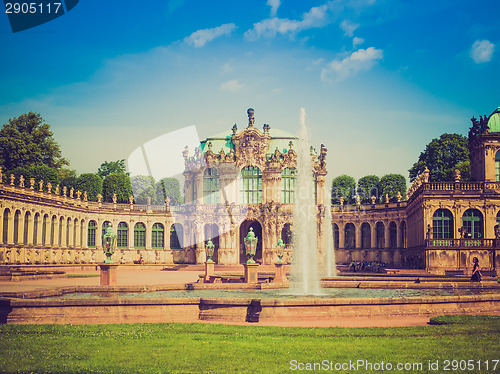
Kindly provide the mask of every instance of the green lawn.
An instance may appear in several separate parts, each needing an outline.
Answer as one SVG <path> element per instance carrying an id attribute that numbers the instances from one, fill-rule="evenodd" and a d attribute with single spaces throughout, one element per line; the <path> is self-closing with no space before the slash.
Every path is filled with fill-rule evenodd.
<path id="1" fill-rule="evenodd" d="M 500 373 L 500 363 L 493 371 L 495 363 L 500 359 L 500 317 L 475 316 L 437 317 L 439 324 L 419 327 L 393 328 L 317 328 L 238 326 L 202 324 L 135 324 L 99 325 L 0 325 L 0 371 L 12 373 L 48 372 L 55 373 L 260 373 L 313 372 L 306 364 L 323 364 L 322 369 L 315 372 L 375 372 L 379 373 L 390 364 L 395 373 Z M 349 363 L 357 364 L 358 359 L 372 364 L 374 370 L 367 370 L 363 364 L 353 370 Z M 428 370 L 429 362 L 440 365 L 438 370 Z M 407 364 L 406 370 L 397 370 L 397 363 Z M 460 370 L 460 366 L 469 365 L 468 369 Z"/>

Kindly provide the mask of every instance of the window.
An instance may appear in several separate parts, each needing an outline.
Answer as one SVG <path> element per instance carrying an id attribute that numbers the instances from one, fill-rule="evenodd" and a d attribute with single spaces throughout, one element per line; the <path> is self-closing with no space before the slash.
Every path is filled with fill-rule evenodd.
<path id="1" fill-rule="evenodd" d="M 371 229 L 370 224 L 366 222 L 361 225 L 361 240 L 362 248 L 367 249 L 371 248 Z"/>
<path id="2" fill-rule="evenodd" d="M 141 249 L 145 248 L 145 234 L 146 230 L 144 224 L 140 222 L 139 222 L 135 224 L 134 229 L 134 248 Z"/>
<path id="3" fill-rule="evenodd" d="M 241 173 L 240 190 L 240 199 L 242 203 L 253 204 L 257 204 L 262 202 L 262 175 L 261 170 L 257 167 L 249 166 L 242 169 Z"/>
<path id="4" fill-rule="evenodd" d="M 48 220 L 48 216 L 47 214 L 43 216 L 42 231 L 42 245 L 46 245 L 47 244 L 46 237 Z"/>
<path id="5" fill-rule="evenodd" d="M 18 209 L 15 213 L 14 218 L 14 244 L 19 244 L 19 224 L 21 213 Z"/>
<path id="6" fill-rule="evenodd" d="M 451 239 L 454 237 L 453 232 L 453 215 L 449 210 L 445 209 L 437 209 L 433 216 L 433 239 Z"/>
<path id="7" fill-rule="evenodd" d="M 37 245 L 38 243 L 37 239 L 38 235 L 38 231 L 39 215 L 40 217 L 39 213 L 36 213 L 34 219 L 33 237 L 33 245 Z"/>
<path id="8" fill-rule="evenodd" d="M 483 238 L 484 235 L 483 230 L 483 215 L 479 210 L 475 209 L 469 209 L 464 212 L 462 219 L 463 219 L 463 226 L 466 230 L 466 237 L 472 239 Z"/>
<path id="9" fill-rule="evenodd" d="M 385 248 L 385 227 L 383 223 L 381 222 L 377 222 L 376 227 L 376 248 L 381 249 Z"/>
<path id="10" fill-rule="evenodd" d="M 285 243 L 286 248 L 290 248 L 292 244 L 293 236 L 290 223 L 285 223 L 284 227 L 283 227 L 281 235 L 281 240 L 282 238 L 284 245 Z"/>
<path id="11" fill-rule="evenodd" d="M 88 227 L 88 247 L 91 248 L 95 248 L 96 246 L 96 222 L 92 220 L 92 221 L 89 222 Z"/>
<path id="12" fill-rule="evenodd" d="M 170 248 L 173 249 L 182 249 L 183 247 L 183 228 L 181 224 L 176 223 L 172 225 L 171 224 L 170 233 Z"/>
<path id="13" fill-rule="evenodd" d="M 335 222 L 333 225 L 333 230 L 334 244 L 334 248 L 337 249 L 339 248 L 339 228 L 337 224 Z"/>
<path id="14" fill-rule="evenodd" d="M 396 248 L 397 246 L 397 226 L 395 222 L 391 222 L 389 225 L 389 248 Z"/>
<path id="15" fill-rule="evenodd" d="M 282 173 L 282 202 L 286 204 L 292 204 L 295 202 L 294 197 L 295 186 L 296 174 L 296 168 L 285 168 Z"/>
<path id="16" fill-rule="evenodd" d="M 345 239 L 344 248 L 347 249 L 353 249 L 356 247 L 355 238 L 355 228 L 354 224 L 350 223 L 349 223 L 345 225 L 344 236 L 345 234 L 344 241 Z"/>
<path id="17" fill-rule="evenodd" d="M 164 247 L 164 226 L 160 223 L 155 223 L 152 228 L 152 248 L 157 249 L 163 249 Z"/>
<path id="18" fill-rule="evenodd" d="M 124 222 L 120 222 L 117 228 L 117 247 L 120 248 L 127 248 L 128 246 L 128 227 L 126 223 Z"/>
<path id="19" fill-rule="evenodd" d="M 9 209 L 5 209 L 4 211 L 3 218 L 3 243 L 6 244 L 8 243 L 8 232 L 9 214 L 10 213 Z"/>
<path id="20" fill-rule="evenodd" d="M 23 244 L 27 245 L 28 243 L 29 222 L 30 218 L 30 212 L 26 212 L 25 214 L 24 223 Z"/>
<path id="21" fill-rule="evenodd" d="M 214 168 L 208 168 L 204 171 L 203 178 L 203 202 L 206 204 L 215 204 L 219 203 L 219 172 Z"/>
<path id="22" fill-rule="evenodd" d="M 498 151 L 495 156 L 495 181 L 500 181 L 500 151 Z"/>

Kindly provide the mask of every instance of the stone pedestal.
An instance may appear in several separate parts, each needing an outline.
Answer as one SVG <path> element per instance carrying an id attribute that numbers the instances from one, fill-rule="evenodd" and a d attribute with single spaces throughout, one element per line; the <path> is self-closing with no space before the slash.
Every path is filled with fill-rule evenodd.
<path id="1" fill-rule="evenodd" d="M 100 285 L 103 286 L 109 286 L 116 285 L 117 283 L 117 270 L 118 264 L 111 264 L 101 263 L 103 264 L 99 264 L 100 270 Z"/>
<path id="2" fill-rule="evenodd" d="M 287 276 L 286 278 L 285 263 L 275 263 L 275 276 L 273 282 L 274 283 L 283 283 L 288 281 Z"/>
<path id="3" fill-rule="evenodd" d="M 245 263 L 244 265 L 245 271 L 244 275 L 245 279 L 245 283 L 258 283 L 258 268 L 259 264 L 257 263 Z"/>
<path id="4" fill-rule="evenodd" d="M 205 274 L 204 281 L 205 283 L 210 282 L 210 277 L 214 276 L 215 274 L 214 268 L 215 262 L 205 262 Z"/>

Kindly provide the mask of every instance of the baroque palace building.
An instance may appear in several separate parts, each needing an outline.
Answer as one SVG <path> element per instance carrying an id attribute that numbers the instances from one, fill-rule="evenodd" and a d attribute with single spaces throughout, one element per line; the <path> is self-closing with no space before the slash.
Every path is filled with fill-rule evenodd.
<path id="1" fill-rule="evenodd" d="M 134 204 L 132 196 L 129 204 L 87 201 L 85 193 L 57 189 L 10 176 L 8 183 L 0 184 L 0 212 L 2 219 L 2 240 L 0 244 L 0 264 L 91 264 L 103 261 L 102 232 L 109 225 L 117 235 L 117 252 L 114 256 L 115 262 L 124 263 L 142 262 L 151 264 L 202 263 L 206 260 L 205 243 L 210 238 L 215 244 L 214 260 L 219 264 L 238 264 L 246 261 L 243 240 L 251 227 L 259 239 L 255 259 L 265 265 L 277 261 L 276 244 L 281 237 L 286 245 L 285 260 L 291 260 L 296 167 L 296 136 L 264 124 L 262 131 L 256 128 L 253 109 L 248 109 L 248 127 L 239 132 L 236 125 L 229 131 L 203 140 L 190 157 L 189 148 L 184 151 L 185 204 L 181 206 L 162 205 Z M 311 215 L 318 223 L 318 240 L 321 252 L 333 250 L 338 264 L 349 264 L 354 261 L 381 261 L 389 266 L 424 268 L 436 273 L 468 271 L 471 267 L 472 258 L 477 256 L 483 269 L 495 271 L 500 265 L 500 255 L 496 249 L 500 234 L 497 225 L 500 221 L 500 107 L 490 115 L 472 120 L 469 141 L 472 182 L 463 182 L 457 172 L 454 182 L 429 182 L 429 170 L 424 171 L 409 188 L 407 200 L 378 202 L 373 198 L 373 204 L 338 205 L 332 207 L 333 248 L 324 248 L 325 207 L 326 148 L 322 145 L 318 153 L 311 147 L 316 211 Z"/>

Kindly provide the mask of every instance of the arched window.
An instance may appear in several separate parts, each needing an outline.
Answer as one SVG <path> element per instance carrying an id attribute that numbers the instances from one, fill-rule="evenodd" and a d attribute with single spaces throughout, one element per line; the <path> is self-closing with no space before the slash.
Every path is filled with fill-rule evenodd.
<path id="1" fill-rule="evenodd" d="M 292 234 L 291 227 L 290 223 L 285 223 L 281 233 L 281 238 L 286 248 L 290 248 L 292 244 Z"/>
<path id="2" fill-rule="evenodd" d="M 376 227 L 376 248 L 381 249 L 385 248 L 385 227 L 383 223 L 381 222 L 377 222 Z"/>
<path id="3" fill-rule="evenodd" d="M 356 247 L 355 238 L 355 228 L 354 224 L 348 222 L 345 226 L 345 235 L 344 240 L 345 238 L 344 248 L 347 249 L 353 249 Z"/>
<path id="4" fill-rule="evenodd" d="M 47 243 L 46 238 L 47 228 L 48 220 L 48 216 L 46 213 L 43 218 L 42 229 L 42 245 L 46 245 Z"/>
<path id="5" fill-rule="evenodd" d="M 495 156 L 495 181 L 500 181 L 500 151 L 498 151 Z"/>
<path id="6" fill-rule="evenodd" d="M 117 247 L 120 248 L 127 248 L 128 246 L 128 226 L 125 222 L 121 222 L 118 224 L 117 231 Z"/>
<path id="7" fill-rule="evenodd" d="M 70 231 L 71 221 L 72 223 L 71 218 L 68 217 L 67 219 L 66 226 L 66 247 L 70 248 L 69 247 L 71 246 L 70 237 Z"/>
<path id="8" fill-rule="evenodd" d="M 371 229 L 370 224 L 366 222 L 361 225 L 361 240 L 362 248 L 367 249 L 371 248 Z"/>
<path id="9" fill-rule="evenodd" d="M 475 209 L 467 209 L 464 213 L 462 217 L 463 222 L 463 226 L 466 230 L 466 237 L 468 238 L 475 239 L 484 237 L 483 218 L 482 214 L 479 210 Z"/>
<path id="10" fill-rule="evenodd" d="M 293 204 L 295 201 L 294 197 L 296 176 L 296 168 L 285 168 L 282 172 L 282 203 L 289 204 Z"/>
<path id="11" fill-rule="evenodd" d="M 8 243 L 8 231 L 9 217 L 10 211 L 9 209 L 5 209 L 4 211 L 3 218 L 3 243 L 6 244 Z"/>
<path id="12" fill-rule="evenodd" d="M 173 249 L 183 249 L 183 227 L 180 223 L 176 223 L 171 225 L 170 230 L 170 248 Z"/>
<path id="13" fill-rule="evenodd" d="M 78 219 L 75 218 L 74 222 L 73 223 L 73 245 L 75 248 L 79 244 L 78 241 L 77 229 L 78 223 Z"/>
<path id="14" fill-rule="evenodd" d="M 85 230 L 85 221 L 82 219 L 80 223 L 80 247 L 83 247 Z"/>
<path id="15" fill-rule="evenodd" d="M 52 217 L 51 224 L 50 242 L 51 247 L 52 246 L 54 246 L 55 238 L 55 229 L 57 218 L 55 215 Z"/>
<path id="16" fill-rule="evenodd" d="M 433 239 L 450 239 L 454 237 L 453 232 L 453 216 L 451 212 L 447 209 L 439 209 L 434 212 L 433 218 Z"/>
<path id="17" fill-rule="evenodd" d="M 28 243 L 29 224 L 30 216 L 30 212 L 26 212 L 25 214 L 24 223 L 23 244 L 27 245 Z"/>
<path id="18" fill-rule="evenodd" d="M 213 168 L 208 168 L 204 170 L 203 179 L 203 202 L 206 204 L 215 204 L 219 203 L 219 173 L 217 169 Z"/>
<path id="19" fill-rule="evenodd" d="M 139 222 L 135 224 L 134 229 L 134 248 L 138 249 L 142 249 L 145 248 L 145 235 L 146 229 L 144 224 L 140 222 Z"/>
<path id="20" fill-rule="evenodd" d="M 13 241 L 14 239 L 14 244 L 19 244 L 19 224 L 21 212 L 18 209 L 15 213 L 14 218 L 14 236 Z"/>
<path id="21" fill-rule="evenodd" d="M 87 246 L 90 248 L 95 248 L 96 246 L 96 222 L 93 220 L 91 220 L 88 225 L 88 229 Z"/>
<path id="22" fill-rule="evenodd" d="M 62 217 L 60 217 L 59 224 L 59 246 L 62 247 L 62 238 L 63 226 L 64 218 Z"/>
<path id="23" fill-rule="evenodd" d="M 38 213 L 36 213 L 34 219 L 33 237 L 33 245 L 37 245 L 38 243 L 37 239 L 38 237 L 38 232 L 39 218 L 40 214 Z"/>
<path id="24" fill-rule="evenodd" d="M 164 247 L 164 228 L 163 224 L 159 223 L 155 223 L 152 227 L 152 248 L 155 249 L 163 249 Z"/>
<path id="25" fill-rule="evenodd" d="M 407 230 L 405 221 L 403 221 L 400 226 L 401 248 L 407 248 L 407 239 L 406 232 Z"/>
<path id="26" fill-rule="evenodd" d="M 262 202 L 262 175 L 261 170 L 257 167 L 249 166 L 242 169 L 241 173 L 240 190 L 240 202 L 248 204 L 257 204 Z"/>
<path id="27" fill-rule="evenodd" d="M 389 227 L 389 248 L 396 248 L 397 246 L 397 226 L 395 222 L 390 222 Z"/>
<path id="28" fill-rule="evenodd" d="M 335 222 L 333 225 L 333 231 L 334 245 L 334 249 L 338 249 L 339 247 L 339 228 L 337 224 Z"/>

